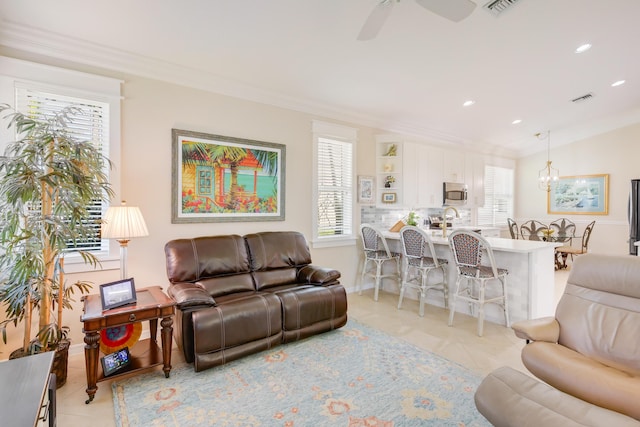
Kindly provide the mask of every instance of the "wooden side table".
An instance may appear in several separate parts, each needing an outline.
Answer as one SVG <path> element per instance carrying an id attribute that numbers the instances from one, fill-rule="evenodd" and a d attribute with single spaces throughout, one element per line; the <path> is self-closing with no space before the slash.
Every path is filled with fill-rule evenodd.
<path id="1" fill-rule="evenodd" d="M 171 368 L 172 328 L 175 311 L 175 301 L 168 297 L 159 286 L 155 286 L 136 290 L 137 304 L 103 311 L 100 295 L 90 295 L 83 297 L 84 307 L 84 313 L 81 318 L 85 335 L 85 358 L 88 400 L 84 403 L 89 404 L 94 398 L 97 388 L 97 382 L 136 372 L 141 372 L 158 365 L 162 364 L 165 377 L 169 377 Z M 139 341 L 130 349 L 131 357 L 131 364 L 122 372 L 106 377 L 99 371 L 100 343 L 100 330 L 113 327 L 149 320 L 150 338 Z M 158 346 L 156 338 L 158 319 L 161 319 L 161 334 L 162 348 Z"/>

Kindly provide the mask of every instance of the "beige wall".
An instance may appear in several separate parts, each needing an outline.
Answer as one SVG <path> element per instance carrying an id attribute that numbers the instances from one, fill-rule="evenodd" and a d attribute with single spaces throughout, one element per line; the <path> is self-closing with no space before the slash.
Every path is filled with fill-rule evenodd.
<path id="1" fill-rule="evenodd" d="M 550 154 L 553 166 L 558 168 L 561 176 L 600 174 L 609 174 L 609 215 L 563 215 L 576 223 L 580 234 L 588 223 L 595 219 L 596 223 L 588 249 L 593 252 L 624 255 L 628 253 L 628 234 L 627 207 L 630 179 L 640 178 L 640 143 L 640 124 L 636 124 L 552 149 Z M 547 214 L 546 192 L 538 189 L 536 180 L 540 169 L 546 164 L 546 152 L 518 159 L 516 175 L 516 198 L 515 215 L 518 223 L 530 219 L 537 219 L 547 223 L 561 216 L 554 214 Z"/>
<path id="2" fill-rule="evenodd" d="M 122 188 L 115 200 L 125 199 L 129 205 L 139 206 L 145 218 L 150 236 L 130 241 L 128 252 L 128 274 L 133 277 L 138 288 L 153 285 L 167 286 L 163 246 L 169 239 L 233 233 L 242 234 L 259 231 L 282 230 L 298 230 L 311 240 L 312 232 L 312 144 L 311 123 L 313 119 L 336 121 L 307 114 L 237 99 L 139 77 L 115 75 L 124 79 L 122 109 L 122 159 L 115 172 L 121 174 Z M 183 224 L 171 224 L 171 128 L 181 129 L 286 144 L 286 221 Z M 355 246 L 311 250 L 314 264 L 338 269 L 342 274 L 342 282 L 349 288 L 353 287 L 358 259 Z M 358 128 L 358 153 L 362 153 L 366 166 L 361 173 L 373 174 L 374 169 L 373 140 L 374 130 L 347 123 L 341 123 Z M 71 327 L 73 345 L 83 344 L 80 321 L 81 305 L 78 301 L 74 312 L 65 312 L 64 323 Z M 119 269 L 104 272 L 67 275 L 68 280 L 79 278 L 93 281 L 96 285 L 119 279 Z M 7 358 L 10 351 L 20 346 L 21 333 L 9 327 L 7 346 L 0 343 L 0 359 Z"/>

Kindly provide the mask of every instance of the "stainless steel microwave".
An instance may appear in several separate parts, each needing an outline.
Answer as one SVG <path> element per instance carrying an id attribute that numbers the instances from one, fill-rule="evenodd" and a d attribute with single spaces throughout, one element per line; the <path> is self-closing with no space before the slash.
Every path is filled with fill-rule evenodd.
<path id="1" fill-rule="evenodd" d="M 467 201 L 467 185 L 462 183 L 443 182 L 443 205 L 448 206 L 457 206 L 466 205 Z"/>

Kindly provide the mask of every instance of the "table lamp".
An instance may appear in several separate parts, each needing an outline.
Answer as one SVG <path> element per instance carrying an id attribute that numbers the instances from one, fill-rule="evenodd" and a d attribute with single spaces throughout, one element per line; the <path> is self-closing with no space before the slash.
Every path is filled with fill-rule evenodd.
<path id="1" fill-rule="evenodd" d="M 101 228 L 102 238 L 114 239 L 120 243 L 120 265 L 121 279 L 127 278 L 127 246 L 131 238 L 148 236 L 148 231 L 143 217 L 139 208 L 137 207 L 126 206 L 126 202 L 122 201 L 120 206 L 113 206 L 109 207 L 105 215 Z"/>

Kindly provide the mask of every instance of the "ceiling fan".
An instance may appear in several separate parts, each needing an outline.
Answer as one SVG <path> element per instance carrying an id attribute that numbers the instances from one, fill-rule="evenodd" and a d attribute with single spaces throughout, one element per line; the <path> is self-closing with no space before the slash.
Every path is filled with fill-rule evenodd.
<path id="1" fill-rule="evenodd" d="M 470 0 L 415 0 L 419 5 L 428 10 L 451 21 L 458 22 L 469 16 L 475 8 L 476 4 Z M 375 7 L 368 17 L 359 34 L 357 39 L 363 41 L 369 40 L 375 38 L 390 14 L 393 7 L 399 0 L 379 0 L 379 3 Z"/>

